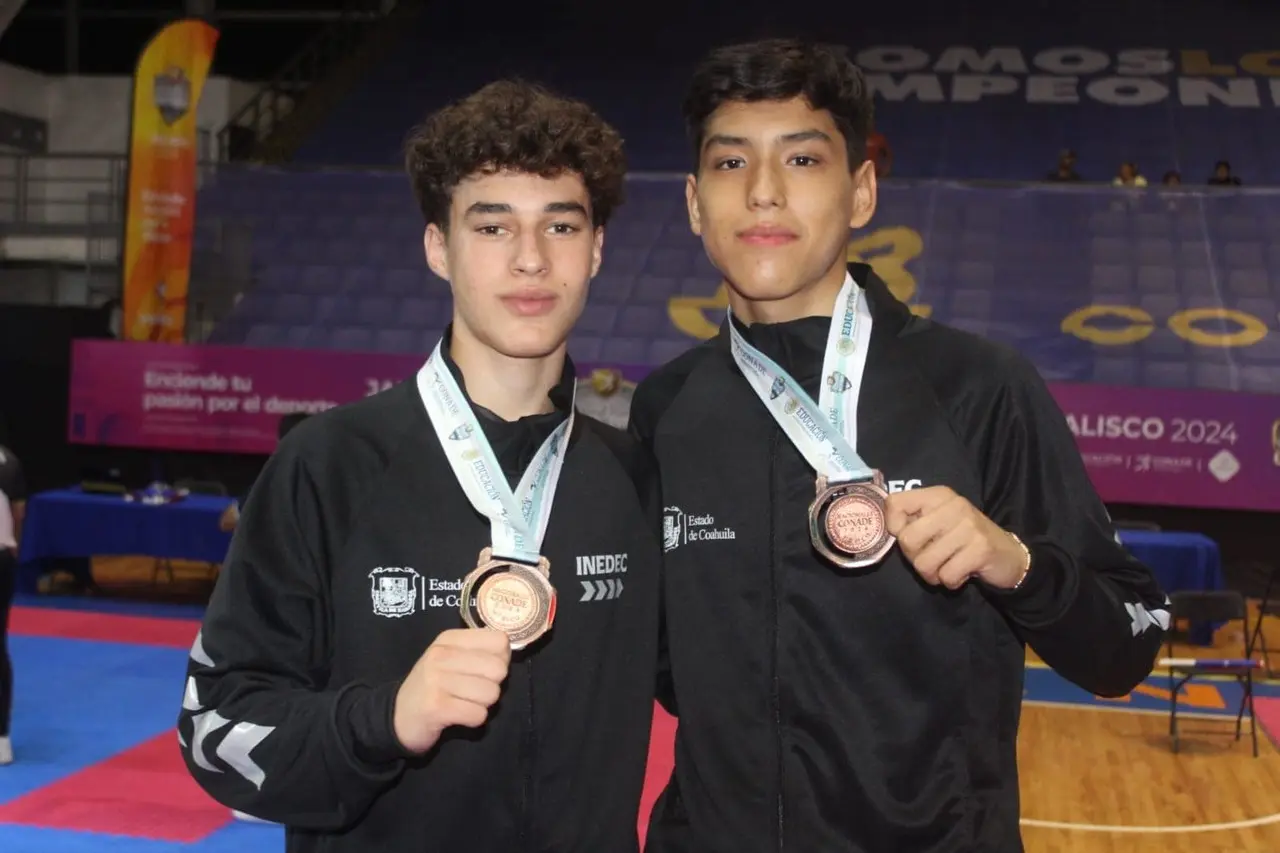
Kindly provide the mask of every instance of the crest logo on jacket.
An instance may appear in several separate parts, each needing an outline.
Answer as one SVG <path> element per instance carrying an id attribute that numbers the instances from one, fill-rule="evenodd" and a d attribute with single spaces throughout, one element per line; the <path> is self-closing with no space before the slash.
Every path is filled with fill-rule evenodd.
<path id="1" fill-rule="evenodd" d="M 669 552 L 682 545 L 698 542 L 718 540 L 736 540 L 736 530 L 726 526 L 717 527 L 715 516 L 708 514 L 699 515 L 685 512 L 678 507 L 669 506 L 664 509 L 663 528 L 664 551 Z"/>
<path id="2" fill-rule="evenodd" d="M 410 615 L 415 612 L 418 598 L 423 588 L 421 575 L 414 569 L 407 567 L 378 567 L 370 572 L 373 614 L 391 618 L 397 618 Z"/>

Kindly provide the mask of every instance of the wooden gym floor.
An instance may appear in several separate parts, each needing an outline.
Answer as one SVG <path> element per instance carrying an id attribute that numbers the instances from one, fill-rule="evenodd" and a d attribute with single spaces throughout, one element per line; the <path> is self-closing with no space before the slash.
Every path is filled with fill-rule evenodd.
<path id="1" fill-rule="evenodd" d="M 1246 721 L 1245 735 L 1238 743 L 1233 736 L 1234 718 L 1203 719 L 1189 713 L 1182 725 L 1184 735 L 1180 754 L 1173 754 L 1168 741 L 1168 712 L 1112 705 L 1044 704 L 1029 700 L 1024 707 L 1019 746 L 1024 840 L 1028 853 L 1210 853 L 1225 851 L 1280 853 L 1280 755 L 1265 733 L 1259 732 L 1260 757 L 1252 758 Z M 206 566 L 175 562 L 172 582 L 165 573 L 155 580 L 155 562 L 147 558 L 106 558 L 93 561 L 100 595 L 201 602 L 207 595 L 215 572 Z M 1227 626 L 1216 635 L 1213 648 L 1222 656 L 1239 655 L 1242 645 L 1238 626 Z M 1280 618 L 1272 618 L 1265 625 L 1269 647 L 1280 650 Z M 1206 650 L 1178 645 L 1174 652 L 1207 655 Z M 1028 655 L 1029 666 L 1042 665 L 1032 653 Z"/>

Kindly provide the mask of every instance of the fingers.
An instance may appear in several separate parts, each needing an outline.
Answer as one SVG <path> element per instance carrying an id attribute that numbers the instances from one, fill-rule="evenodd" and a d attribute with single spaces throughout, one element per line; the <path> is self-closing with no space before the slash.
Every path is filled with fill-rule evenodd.
<path id="1" fill-rule="evenodd" d="M 501 694 L 501 687 L 499 682 L 486 677 L 466 674 L 451 673 L 447 680 L 442 681 L 441 688 L 448 697 L 466 702 L 473 703 L 487 708 L 497 702 Z"/>
<path id="2" fill-rule="evenodd" d="M 464 628 L 445 631 L 440 634 L 432 645 L 444 648 L 481 652 L 495 656 L 505 661 L 510 661 L 511 655 L 510 640 L 506 634 L 497 630 Z"/>
<path id="3" fill-rule="evenodd" d="M 429 650 L 431 669 L 443 674 L 477 676 L 498 684 L 505 680 L 509 669 L 509 661 L 499 656 L 473 649 L 464 649 L 437 646 Z"/>
<path id="4" fill-rule="evenodd" d="M 903 554 L 926 583 L 958 589 L 983 568 L 987 550 L 975 510 L 967 501 L 945 486 L 913 492 L 933 492 L 922 500 L 901 499 L 910 492 L 900 492 L 889 496 L 887 508 L 899 526 L 896 535 Z"/>
<path id="5" fill-rule="evenodd" d="M 921 578 L 931 585 L 936 585 L 944 582 L 941 574 L 945 567 L 949 567 L 948 578 L 956 571 L 949 564 L 965 547 L 970 539 L 962 525 L 944 531 L 925 542 L 921 548 L 910 551 L 904 547 L 904 552 Z"/>
<path id="6" fill-rule="evenodd" d="M 937 573 L 938 583 L 948 589 L 955 590 L 960 588 L 979 572 L 982 567 L 985 547 L 981 541 L 971 539 L 945 562 Z"/>
<path id="7" fill-rule="evenodd" d="M 966 504 L 964 500 L 953 495 L 953 499 L 936 506 L 932 510 L 910 516 L 902 527 L 895 534 L 905 556 L 913 560 L 933 540 L 960 524 L 965 516 Z"/>
<path id="8" fill-rule="evenodd" d="M 446 697 L 442 699 L 439 711 L 443 719 L 448 720 L 450 725 L 456 725 L 471 728 L 477 728 L 485 724 L 488 719 L 490 704 L 481 704 L 454 697 Z"/>
<path id="9" fill-rule="evenodd" d="M 958 497 L 953 490 L 945 486 L 936 486 L 902 491 L 890 494 L 886 500 L 886 525 L 890 534 L 896 536 L 916 518 L 929 515 L 937 509 Z"/>

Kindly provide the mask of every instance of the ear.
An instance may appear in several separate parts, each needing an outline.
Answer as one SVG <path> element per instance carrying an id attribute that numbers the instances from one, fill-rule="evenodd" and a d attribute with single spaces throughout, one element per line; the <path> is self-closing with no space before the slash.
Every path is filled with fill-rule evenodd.
<path id="1" fill-rule="evenodd" d="M 694 235 L 700 237 L 702 233 L 700 211 L 697 196 L 697 177 L 693 174 L 688 174 L 686 181 L 686 198 L 690 227 Z"/>
<path id="2" fill-rule="evenodd" d="M 438 225 L 432 223 L 427 226 L 424 236 L 424 247 L 427 263 L 432 272 L 445 281 L 450 281 L 446 237 Z"/>
<path id="3" fill-rule="evenodd" d="M 591 271 L 590 276 L 593 280 L 598 274 L 602 264 L 602 251 L 604 239 L 604 227 L 597 227 L 594 232 L 593 241 Z"/>
<path id="4" fill-rule="evenodd" d="M 854 192 L 852 212 L 849 225 L 851 229 L 860 229 L 866 226 L 873 216 L 876 208 L 877 200 L 877 182 L 874 163 L 870 160 L 866 160 L 853 175 Z"/>

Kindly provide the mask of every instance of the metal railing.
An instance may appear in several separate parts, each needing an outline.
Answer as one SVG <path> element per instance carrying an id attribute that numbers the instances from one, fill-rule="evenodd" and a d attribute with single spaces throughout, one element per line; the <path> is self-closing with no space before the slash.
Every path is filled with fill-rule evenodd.
<path id="1" fill-rule="evenodd" d="M 27 268 L 0 276 L 0 301 L 71 303 L 59 292 L 75 291 L 84 304 L 95 304 L 116 293 L 120 274 L 128 181 L 128 157 L 122 154 L 56 154 L 34 155 L 0 154 L 0 261 L 39 265 L 40 269 Z M 248 278 L 251 237 L 243 224 L 197 215 L 195 223 L 197 249 L 193 253 L 189 300 L 190 309 L 189 336 L 192 341 L 202 340 L 217 321 L 228 314 Z M 197 189 L 216 171 L 217 164 L 209 159 L 209 137 L 207 133 L 200 139 Z M 44 287 L 31 287 L 36 280 L 48 282 Z"/>
<path id="2" fill-rule="evenodd" d="M 260 160 L 271 152 L 266 143 L 286 128 L 304 100 L 364 41 L 370 30 L 401 4 L 393 0 L 385 0 L 376 16 L 367 8 L 345 9 L 297 53 L 218 131 L 219 155 L 222 160 Z"/>

